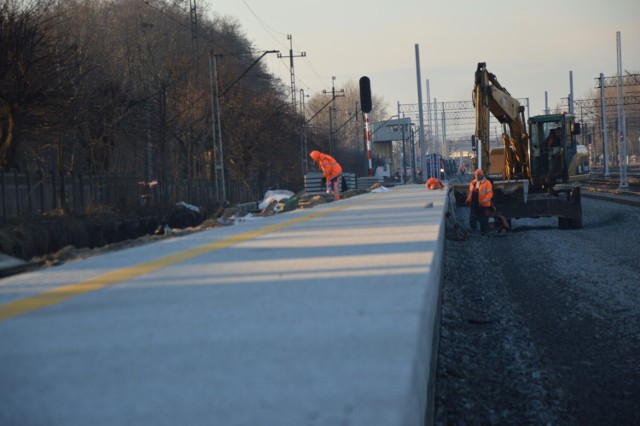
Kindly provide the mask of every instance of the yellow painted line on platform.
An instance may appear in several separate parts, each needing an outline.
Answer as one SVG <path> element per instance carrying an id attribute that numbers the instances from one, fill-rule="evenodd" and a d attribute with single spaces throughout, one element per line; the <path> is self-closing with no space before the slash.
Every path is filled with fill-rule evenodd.
<path id="1" fill-rule="evenodd" d="M 229 237 L 222 240 L 206 244 L 145 263 L 121 269 L 78 283 L 66 285 L 23 299 L 0 306 L 0 321 L 22 315 L 53 305 L 63 302 L 71 298 L 117 284 L 160 269 L 169 266 L 191 259 L 204 254 L 241 243 L 284 228 L 308 221 L 350 207 L 354 203 L 344 203 L 334 207 L 291 219 L 281 223 L 270 225 L 251 231 Z"/>

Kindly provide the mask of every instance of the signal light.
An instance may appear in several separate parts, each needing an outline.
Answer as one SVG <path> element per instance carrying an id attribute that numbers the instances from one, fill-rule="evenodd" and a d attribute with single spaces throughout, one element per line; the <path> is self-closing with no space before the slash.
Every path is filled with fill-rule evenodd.
<path id="1" fill-rule="evenodd" d="M 365 113 L 371 112 L 372 106 L 370 80 L 368 77 L 364 76 L 359 79 L 360 96 L 361 110 Z"/>

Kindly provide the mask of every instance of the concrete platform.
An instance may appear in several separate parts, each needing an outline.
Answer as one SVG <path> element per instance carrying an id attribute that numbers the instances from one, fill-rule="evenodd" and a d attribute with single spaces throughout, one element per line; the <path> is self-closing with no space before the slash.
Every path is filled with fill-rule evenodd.
<path id="1" fill-rule="evenodd" d="M 421 185 L 393 187 L 389 192 L 367 194 L 316 207 L 253 220 L 78 261 L 40 271 L 29 272 L 0 280 L 0 424 L 97 425 L 340 425 L 425 425 L 432 417 L 444 234 L 445 191 L 428 191 Z"/>

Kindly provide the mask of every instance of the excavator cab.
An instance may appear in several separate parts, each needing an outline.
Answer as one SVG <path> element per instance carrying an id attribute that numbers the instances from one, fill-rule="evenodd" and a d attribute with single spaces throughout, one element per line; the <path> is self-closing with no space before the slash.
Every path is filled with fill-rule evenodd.
<path id="1" fill-rule="evenodd" d="M 569 114 L 553 114 L 533 117 L 529 118 L 530 151 L 531 183 L 535 186 L 547 186 L 559 183 L 566 183 L 574 181 L 577 170 L 572 166 L 575 162 L 578 152 L 576 137 L 580 132 L 580 124 L 575 122 L 574 116 Z"/>

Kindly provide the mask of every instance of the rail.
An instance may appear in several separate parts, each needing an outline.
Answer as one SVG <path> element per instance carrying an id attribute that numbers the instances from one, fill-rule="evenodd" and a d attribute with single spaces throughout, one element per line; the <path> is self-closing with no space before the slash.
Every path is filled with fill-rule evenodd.
<path id="1" fill-rule="evenodd" d="M 640 174 L 635 167 L 628 175 L 628 187 L 624 188 L 620 188 L 619 176 L 615 172 L 609 177 L 604 177 L 602 173 L 592 173 L 590 178 L 582 183 L 582 197 L 593 198 L 613 202 L 637 206 L 640 206 Z"/>

